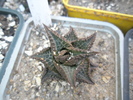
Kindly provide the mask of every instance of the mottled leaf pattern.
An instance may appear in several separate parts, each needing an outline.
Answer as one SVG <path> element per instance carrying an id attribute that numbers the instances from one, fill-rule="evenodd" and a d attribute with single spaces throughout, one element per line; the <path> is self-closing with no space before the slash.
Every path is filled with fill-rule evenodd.
<path id="1" fill-rule="evenodd" d="M 88 74 L 90 65 L 89 66 L 89 62 L 85 59 L 84 59 L 81 66 L 80 64 L 77 68 L 78 72 L 77 71 L 76 77 L 79 82 L 85 82 L 90 84 L 94 84 L 94 83 L 90 77 L 90 74 Z"/>
<path id="2" fill-rule="evenodd" d="M 44 74 L 42 75 L 42 79 L 41 83 L 42 81 L 42 85 L 44 81 L 49 79 L 53 79 L 60 80 L 58 79 L 64 80 L 61 76 L 61 75 L 53 71 L 49 70 Z"/>
<path id="3" fill-rule="evenodd" d="M 33 55 L 31 57 L 40 61 L 44 63 L 45 66 L 52 70 L 54 67 L 53 60 L 53 56 L 51 52 L 51 48 L 49 47 L 47 48 L 46 48 L 40 52 Z"/>
<path id="4" fill-rule="evenodd" d="M 75 33 L 75 32 L 72 27 L 70 27 L 70 31 L 64 36 L 68 41 L 74 41 L 78 39 Z"/>
<path id="5" fill-rule="evenodd" d="M 50 40 L 51 48 L 53 51 L 59 51 L 63 48 L 70 47 L 71 45 L 69 41 L 68 41 L 63 37 L 57 33 L 51 30 L 45 26 L 45 29 L 47 33 Z"/>
<path id="6" fill-rule="evenodd" d="M 59 79 L 64 80 L 70 83 L 71 86 L 75 87 L 75 83 L 76 81 L 83 82 L 91 84 L 95 84 L 94 83 L 91 78 L 91 74 L 94 70 L 96 65 L 90 61 L 89 57 L 92 56 L 96 55 L 98 52 L 91 51 L 91 52 L 89 51 L 92 46 L 96 36 L 96 34 L 94 34 L 86 38 L 78 39 L 78 38 L 75 33 L 75 32 L 71 26 L 70 29 L 70 30 L 64 37 L 53 31 L 46 26 L 44 25 L 46 31 L 49 39 L 50 41 L 51 47 L 47 48 L 40 52 L 31 56 L 31 57 L 41 61 L 42 62 L 43 62 L 46 67 L 46 71 L 45 69 L 43 76 L 42 74 L 42 82 L 43 82 L 49 79 Z"/>
<path id="7" fill-rule="evenodd" d="M 96 35 L 97 34 L 92 34 L 92 35 L 86 38 L 79 39 L 75 41 L 72 42 L 72 45 L 76 48 L 82 49 L 80 48 L 87 50 L 89 50 L 91 47 L 95 39 Z"/>
<path id="8" fill-rule="evenodd" d="M 71 67 L 70 66 L 66 66 L 59 64 L 61 65 L 56 65 L 56 67 L 59 72 L 59 74 L 60 72 L 63 77 L 63 79 L 64 77 L 66 81 L 67 80 L 70 84 L 71 86 L 75 87 L 75 81 L 76 79 L 74 74 L 76 67 L 75 66 Z"/>

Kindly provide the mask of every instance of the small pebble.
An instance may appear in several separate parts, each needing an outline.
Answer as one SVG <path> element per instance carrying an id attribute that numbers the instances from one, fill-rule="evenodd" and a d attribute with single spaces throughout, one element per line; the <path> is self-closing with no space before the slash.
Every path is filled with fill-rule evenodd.
<path id="1" fill-rule="evenodd" d="M 1 62 L 0 65 L 0 69 L 2 65 L 2 64 Z"/>
<path id="2" fill-rule="evenodd" d="M 36 83 L 39 87 L 41 84 L 41 78 L 40 77 L 36 77 Z"/>
<path id="3" fill-rule="evenodd" d="M 105 83 L 108 83 L 110 81 L 111 77 L 109 76 L 103 76 L 102 79 Z"/>
<path id="4" fill-rule="evenodd" d="M 24 84 L 29 84 L 30 82 L 30 80 L 26 80 L 28 81 L 24 81 Z"/>
<path id="5" fill-rule="evenodd" d="M 64 7 L 60 4 L 58 4 L 57 7 L 58 10 L 62 10 Z"/>
<path id="6" fill-rule="evenodd" d="M 24 12 L 25 11 L 25 7 L 21 4 L 19 7 L 20 11 Z"/>
<path id="7" fill-rule="evenodd" d="M 7 18 L 7 20 L 12 21 L 13 19 L 12 15 L 10 13 Z"/>
<path id="8" fill-rule="evenodd" d="M 105 97 L 104 100 L 110 100 L 110 98 L 109 97 Z"/>
<path id="9" fill-rule="evenodd" d="M 40 96 L 39 91 L 38 93 L 37 91 L 36 96 Z"/>
<path id="10" fill-rule="evenodd" d="M 25 51 L 25 55 L 26 53 L 29 57 L 30 56 L 33 54 L 33 51 Z"/>
<path id="11" fill-rule="evenodd" d="M 52 81 L 50 84 L 51 87 L 55 85 L 54 84 L 58 83 L 56 81 Z"/>
<path id="12" fill-rule="evenodd" d="M 0 55 L 0 59 L 1 61 L 4 57 L 1 53 Z"/>
<path id="13" fill-rule="evenodd" d="M 59 92 L 59 88 L 60 88 L 58 84 L 57 84 L 55 88 L 55 91 L 58 92 Z"/>
<path id="14" fill-rule="evenodd" d="M 12 36 L 4 36 L 3 38 L 7 41 L 12 42 L 12 41 L 14 37 Z"/>
<path id="15" fill-rule="evenodd" d="M 4 35 L 4 33 L 2 29 L 0 27 L 0 35 Z"/>
<path id="16" fill-rule="evenodd" d="M 36 35 L 39 35 L 39 33 L 40 32 L 36 31 Z"/>
<path id="17" fill-rule="evenodd" d="M 40 71 L 44 70 L 42 68 L 42 66 L 38 65 L 40 66 L 37 66 L 39 70 Z"/>
<path id="18" fill-rule="evenodd" d="M 42 46 L 41 48 L 40 46 L 37 50 L 37 52 L 39 52 L 43 50 Z"/>
<path id="19" fill-rule="evenodd" d="M 108 56 L 107 55 L 103 55 L 102 58 L 106 60 L 107 60 Z"/>
<path id="20" fill-rule="evenodd" d="M 12 27 L 15 26 L 16 22 L 14 21 L 13 21 L 8 24 L 8 25 Z"/>
<path id="21" fill-rule="evenodd" d="M 49 44 L 44 44 L 43 48 L 44 47 L 45 48 L 49 47 Z"/>

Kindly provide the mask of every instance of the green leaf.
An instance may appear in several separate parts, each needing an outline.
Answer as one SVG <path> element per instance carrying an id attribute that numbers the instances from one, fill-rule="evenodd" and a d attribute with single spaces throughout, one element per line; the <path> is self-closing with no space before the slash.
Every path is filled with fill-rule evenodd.
<path id="1" fill-rule="evenodd" d="M 70 31 L 64 36 L 66 39 L 70 41 L 74 41 L 78 39 L 75 33 L 75 32 L 72 27 L 70 27 Z"/>
<path id="2" fill-rule="evenodd" d="M 49 70 L 47 70 L 47 72 L 43 74 L 41 81 L 42 79 L 41 83 L 42 81 L 42 83 L 47 80 L 49 79 L 60 80 L 58 79 L 63 80 L 64 80 L 61 76 L 61 75 L 53 71 Z"/>
<path id="3" fill-rule="evenodd" d="M 55 63 L 56 68 L 58 71 L 66 81 L 70 83 L 71 86 L 75 87 L 75 83 L 76 79 L 75 72 L 76 67 L 74 65 L 73 67 L 61 65 L 60 63 L 60 65 L 56 64 Z"/>
<path id="4" fill-rule="evenodd" d="M 55 52 L 62 50 L 64 48 L 72 46 L 71 43 L 62 36 L 55 32 L 51 30 L 46 26 L 44 24 L 46 32 L 48 35 L 49 41 L 50 39 L 51 49 L 53 51 L 57 51 Z M 54 53 L 54 55 L 55 55 L 55 54 Z"/>
<path id="5" fill-rule="evenodd" d="M 77 48 L 81 49 L 90 50 L 90 49 L 92 46 L 94 41 L 95 41 L 96 34 L 97 33 L 93 34 L 90 36 L 86 38 L 79 39 L 75 41 L 72 42 L 72 45 Z"/>
<path id="6" fill-rule="evenodd" d="M 31 57 L 40 61 L 44 63 L 44 65 L 50 69 L 51 71 L 54 67 L 53 60 L 53 56 L 51 52 L 51 48 L 49 47 L 50 48 L 46 48 L 42 50 L 42 51 L 31 56 Z"/>
<path id="7" fill-rule="evenodd" d="M 89 62 L 86 61 L 88 60 L 83 60 L 81 64 L 79 65 L 78 66 L 76 72 L 76 79 L 80 82 L 85 82 L 89 84 L 94 84 L 93 80 L 91 78 L 89 73 L 88 75 L 89 70 L 88 72 L 90 65 L 89 67 Z"/>

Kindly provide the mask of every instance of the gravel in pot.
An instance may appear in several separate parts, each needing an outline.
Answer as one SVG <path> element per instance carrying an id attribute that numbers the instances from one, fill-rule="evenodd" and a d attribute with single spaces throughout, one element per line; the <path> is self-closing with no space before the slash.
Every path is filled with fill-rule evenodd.
<path id="1" fill-rule="evenodd" d="M 131 14 L 132 16 L 133 12 L 133 1 L 129 0 L 119 0 L 121 1 L 117 0 L 69 0 L 69 4 L 77 6 L 80 6 L 92 9 L 96 9 L 110 11 L 122 13 L 127 14 Z"/>
<path id="2" fill-rule="evenodd" d="M 97 31 L 97 34 L 96 39 L 93 46 L 91 50 L 100 52 L 95 57 L 91 57 L 91 60 L 96 63 L 99 67 L 96 69 L 92 75 L 92 77 L 95 83 L 95 85 L 91 85 L 86 83 L 76 83 L 77 87 L 75 88 L 71 87 L 70 84 L 65 81 L 58 80 L 52 80 L 50 79 L 41 84 L 41 79 L 43 71 L 45 71 L 46 66 L 45 66 L 40 62 L 30 57 L 33 54 L 40 51 L 45 48 L 50 46 L 49 40 L 46 34 L 44 29 L 36 28 L 32 27 L 31 34 L 28 42 L 27 42 L 25 50 L 21 60 L 19 66 L 15 67 L 13 72 L 9 81 L 9 85 L 7 87 L 7 95 L 8 95 L 10 99 L 15 100 L 19 99 L 22 100 L 26 99 L 35 100 L 46 100 L 44 99 L 51 100 L 67 100 L 76 99 L 80 100 L 95 99 L 101 100 L 105 99 L 109 99 L 114 100 L 116 97 L 116 82 L 115 61 L 115 44 L 114 39 L 111 34 L 106 33 L 108 32 L 103 32 Z M 81 38 L 89 36 L 95 32 L 95 31 L 82 28 L 78 27 L 79 28 L 73 27 L 78 37 Z M 60 23 L 55 23 L 57 24 L 53 24 L 51 28 L 59 33 L 59 34 L 64 35 L 69 31 L 69 27 L 62 26 L 64 25 Z"/>
<path id="3" fill-rule="evenodd" d="M 6 15 L 2 14 L 0 14 L 0 67 L 1 67 L 7 52 L 11 42 L 12 42 L 13 38 L 15 34 L 15 32 L 18 26 L 18 17 L 16 16 L 14 16 L 10 14 Z"/>

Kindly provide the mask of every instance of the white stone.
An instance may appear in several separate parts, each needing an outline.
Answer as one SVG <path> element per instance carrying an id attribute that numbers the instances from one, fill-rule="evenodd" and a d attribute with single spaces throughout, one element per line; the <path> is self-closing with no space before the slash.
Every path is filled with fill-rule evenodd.
<path id="1" fill-rule="evenodd" d="M 0 59 L 1 61 L 4 57 L 1 53 L 0 55 Z"/>
<path id="2" fill-rule="evenodd" d="M 33 46 L 33 43 L 31 41 L 30 46 Z"/>
<path id="3" fill-rule="evenodd" d="M 25 55 L 26 53 L 29 57 L 30 56 L 33 54 L 33 51 L 25 51 Z"/>
<path id="4" fill-rule="evenodd" d="M 37 91 L 36 96 L 40 96 L 39 91 L 38 93 Z"/>
<path id="5" fill-rule="evenodd" d="M 3 48 L 1 44 L 0 47 L 1 50 Z"/>
<path id="6" fill-rule="evenodd" d="M 4 35 L 4 33 L 2 29 L 0 27 L 0 35 Z"/>
<path id="7" fill-rule="evenodd" d="M 111 36 L 111 34 L 108 34 L 109 39 Z"/>
<path id="8" fill-rule="evenodd" d="M 113 7 L 117 5 L 114 3 L 109 4 Z"/>
<path id="9" fill-rule="evenodd" d="M 41 47 L 40 46 L 37 50 L 37 52 L 39 52 L 44 48 Z"/>
<path id="10" fill-rule="evenodd" d="M 110 81 L 111 77 L 112 76 L 102 76 L 102 80 L 106 83 L 108 83 Z"/>
<path id="11" fill-rule="evenodd" d="M 49 44 L 44 44 L 44 48 L 50 47 L 49 46 Z"/>
<path id="12" fill-rule="evenodd" d="M 95 7 L 93 6 L 94 4 L 93 3 L 89 3 L 88 7 L 91 8 Z"/>
<path id="13" fill-rule="evenodd" d="M 57 84 L 55 88 L 55 91 L 58 92 L 59 92 L 59 85 Z"/>
<path id="14" fill-rule="evenodd" d="M 2 64 L 1 62 L 0 65 L 0 69 L 2 65 Z"/>
<path id="15" fill-rule="evenodd" d="M 12 42 L 13 38 L 13 36 L 4 36 L 3 38 L 7 41 Z"/>
<path id="16" fill-rule="evenodd" d="M 9 14 L 7 18 L 7 20 L 12 21 L 13 19 L 11 14 Z"/>
<path id="17" fill-rule="evenodd" d="M 13 2 L 13 0 L 5 0 L 8 2 Z"/>
<path id="18" fill-rule="evenodd" d="M 111 6 L 108 6 L 107 9 L 107 11 L 111 11 Z"/>
<path id="19" fill-rule="evenodd" d="M 36 31 L 36 35 L 39 35 L 39 33 L 40 32 Z"/>
<path id="20" fill-rule="evenodd" d="M 16 22 L 14 21 L 11 22 L 7 25 L 11 26 L 15 26 Z"/>
<path id="21" fill-rule="evenodd" d="M 110 100 L 110 98 L 109 97 L 105 97 L 104 100 Z"/>
<path id="22" fill-rule="evenodd" d="M 52 81 L 50 84 L 51 88 L 55 83 L 56 85 L 56 81 Z"/>
<path id="23" fill-rule="evenodd" d="M 46 35 L 45 37 L 43 34 L 42 39 L 46 40 Z"/>
<path id="24" fill-rule="evenodd" d="M 64 81 L 60 82 L 63 86 L 66 86 L 68 84 Z"/>
<path id="25" fill-rule="evenodd" d="M 24 84 L 29 84 L 30 82 L 30 80 L 26 80 L 25 82 L 24 80 Z"/>
<path id="26" fill-rule="evenodd" d="M 46 96 L 49 97 L 51 95 L 47 93 Z"/>
<path id="27" fill-rule="evenodd" d="M 129 38 L 129 41 L 132 41 L 132 38 Z"/>
<path id="28" fill-rule="evenodd" d="M 41 84 L 41 78 L 40 77 L 36 77 L 36 83 L 39 87 Z"/>
<path id="29" fill-rule="evenodd" d="M 4 41 L 0 41 L 0 45 L 1 47 L 0 48 L 5 48 L 9 45 Z"/>
<path id="30" fill-rule="evenodd" d="M 38 66 L 39 71 L 40 71 L 44 70 L 42 68 L 42 66 Z"/>
<path id="31" fill-rule="evenodd" d="M 57 8 L 59 10 L 63 9 L 63 7 L 60 3 L 59 5 L 58 3 Z"/>
<path id="32" fill-rule="evenodd" d="M 25 7 L 21 4 L 19 7 L 20 11 L 24 12 L 25 11 Z"/>
<path id="33" fill-rule="evenodd" d="M 108 56 L 107 55 L 103 55 L 102 58 L 106 60 L 107 60 Z"/>

